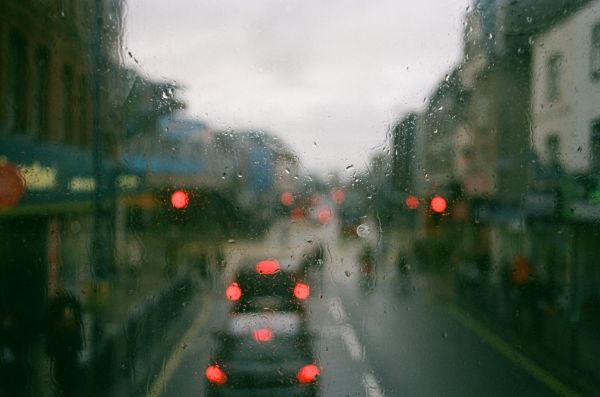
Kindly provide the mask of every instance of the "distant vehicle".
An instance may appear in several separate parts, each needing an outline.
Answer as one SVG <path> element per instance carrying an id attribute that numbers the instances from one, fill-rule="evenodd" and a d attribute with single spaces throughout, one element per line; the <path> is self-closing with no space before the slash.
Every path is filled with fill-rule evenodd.
<path id="1" fill-rule="evenodd" d="M 309 397 L 318 396 L 320 369 L 315 363 L 315 358 L 311 334 L 303 334 L 294 336 L 282 335 L 266 329 L 259 329 L 250 336 L 244 336 L 221 333 L 217 334 L 216 349 L 211 361 L 204 371 L 207 397 L 251 396 L 292 397 L 296 396 Z"/>
<path id="2" fill-rule="evenodd" d="M 265 330 L 282 335 L 297 335 L 306 331 L 307 326 L 304 302 L 310 295 L 310 288 L 298 268 L 299 265 L 293 266 L 284 262 L 283 266 L 278 260 L 272 259 L 250 261 L 242 268 L 233 282 L 227 287 L 225 295 L 233 304 L 230 310 L 230 318 L 228 324 L 228 332 L 238 336 L 249 335 L 258 330 Z"/>
<path id="3" fill-rule="evenodd" d="M 343 237 L 357 237 L 357 227 L 365 221 L 368 207 L 366 196 L 360 192 L 351 190 L 346 193 L 344 202 L 340 206 L 339 211 L 341 223 L 341 232 Z"/>

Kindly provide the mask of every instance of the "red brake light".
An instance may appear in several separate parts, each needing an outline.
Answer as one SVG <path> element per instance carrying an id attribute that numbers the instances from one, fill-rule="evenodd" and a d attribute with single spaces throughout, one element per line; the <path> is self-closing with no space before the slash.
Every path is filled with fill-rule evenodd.
<path id="1" fill-rule="evenodd" d="M 310 289 L 309 285 L 306 284 L 301 282 L 299 282 L 295 285 L 293 293 L 295 297 L 301 300 L 307 299 L 310 295 Z"/>
<path id="2" fill-rule="evenodd" d="M 297 221 L 301 221 L 304 217 L 304 213 L 302 209 L 298 207 L 295 207 L 291 212 L 291 216 L 292 220 Z"/>
<path id="3" fill-rule="evenodd" d="M 269 329 L 266 328 L 253 331 L 253 335 L 254 339 L 258 342 L 267 342 L 271 341 L 273 337 L 273 334 Z"/>
<path id="4" fill-rule="evenodd" d="M 430 205 L 431 209 L 435 212 L 440 213 L 444 212 L 447 206 L 447 202 L 446 201 L 443 197 L 439 196 L 436 196 L 432 198 Z"/>
<path id="5" fill-rule="evenodd" d="M 263 260 L 256 263 L 256 271 L 260 274 L 273 274 L 279 271 L 280 270 L 280 266 L 278 261 L 276 260 Z"/>
<path id="6" fill-rule="evenodd" d="M 180 190 L 176 190 L 171 196 L 171 203 L 173 207 L 178 209 L 182 209 L 187 207 L 189 203 L 189 198 L 188 194 L 184 191 Z"/>
<path id="7" fill-rule="evenodd" d="M 319 368 L 316 365 L 310 364 L 301 368 L 298 372 L 296 376 L 299 382 L 303 384 L 306 384 L 314 382 L 320 374 Z"/>
<path id="8" fill-rule="evenodd" d="M 228 300 L 232 301 L 236 301 L 239 300 L 242 294 L 242 291 L 238 284 L 234 282 L 226 288 L 226 293 L 225 293 Z"/>
<path id="9" fill-rule="evenodd" d="M 284 206 L 288 206 L 292 205 L 294 201 L 294 197 L 292 193 L 288 192 L 283 192 L 280 197 L 280 201 Z"/>
<path id="10" fill-rule="evenodd" d="M 218 365 L 211 365 L 206 369 L 205 374 L 205 375 L 209 382 L 219 385 L 224 385 L 227 381 L 227 375 L 220 369 Z"/>

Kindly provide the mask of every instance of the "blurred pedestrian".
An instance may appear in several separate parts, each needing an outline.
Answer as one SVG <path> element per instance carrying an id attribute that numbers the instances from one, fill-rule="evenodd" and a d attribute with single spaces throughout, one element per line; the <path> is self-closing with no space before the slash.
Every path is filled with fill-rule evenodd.
<path id="1" fill-rule="evenodd" d="M 46 342 L 46 351 L 52 362 L 55 381 L 58 396 L 68 397 L 81 395 L 80 384 L 81 379 L 80 356 L 84 341 L 83 334 L 82 309 L 77 298 L 65 290 L 61 290 L 53 296 L 49 302 L 48 308 Z"/>

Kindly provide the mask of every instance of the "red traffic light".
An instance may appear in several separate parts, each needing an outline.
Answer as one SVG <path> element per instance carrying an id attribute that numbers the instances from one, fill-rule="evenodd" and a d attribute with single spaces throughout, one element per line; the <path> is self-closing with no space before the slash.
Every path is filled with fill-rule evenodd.
<path id="1" fill-rule="evenodd" d="M 413 195 L 410 195 L 406 198 L 405 203 L 406 207 L 412 210 L 414 210 L 418 208 L 419 206 L 419 201 L 417 197 Z"/>
<path id="2" fill-rule="evenodd" d="M 440 196 L 434 196 L 431 200 L 430 204 L 430 208 L 435 212 L 437 213 L 441 213 L 445 211 L 447 207 L 447 200 Z"/>
<path id="3" fill-rule="evenodd" d="M 182 209 L 187 207 L 189 203 L 189 197 L 187 192 L 180 190 L 176 190 L 171 196 L 171 203 L 173 207 L 178 209 Z"/>

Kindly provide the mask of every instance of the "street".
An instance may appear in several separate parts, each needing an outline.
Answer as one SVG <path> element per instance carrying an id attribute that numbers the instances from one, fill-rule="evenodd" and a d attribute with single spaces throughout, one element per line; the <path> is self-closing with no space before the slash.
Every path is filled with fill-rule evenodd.
<path id="1" fill-rule="evenodd" d="M 280 222 L 262 242 L 231 243 L 228 264 L 232 266 L 244 255 L 264 253 L 268 257 L 277 253 L 292 257 L 299 255 L 317 241 L 324 242 L 328 252 L 323 270 L 312 276 L 311 284 L 313 289 L 308 307 L 310 327 L 315 336 L 315 345 L 318 364 L 322 368 L 320 381 L 322 396 L 449 396 L 472 395 L 499 396 L 514 395 L 541 396 L 571 394 L 570 390 L 541 369 L 495 338 L 490 331 L 481 331 L 457 308 L 449 303 L 435 301 L 429 292 L 425 280 L 415 276 L 413 291 L 408 296 L 399 292 L 398 280 L 391 269 L 379 268 L 377 286 L 371 292 L 361 290 L 358 285 L 357 251 L 362 241 L 338 241 L 335 225 L 310 227 L 301 223 L 288 225 Z M 199 313 L 161 373 L 149 390 L 149 396 L 202 396 L 204 384 L 203 373 L 210 358 L 213 341 L 211 334 L 222 328 L 227 320 L 227 302 L 217 286 L 206 298 L 207 303 Z M 223 280 L 215 285 L 226 285 Z"/>

